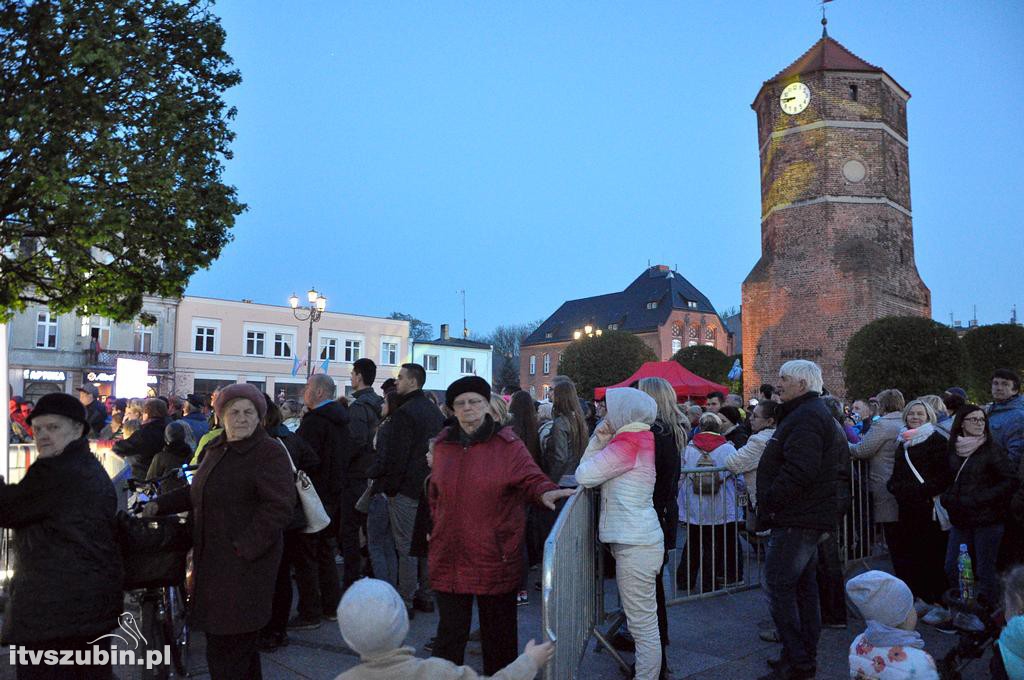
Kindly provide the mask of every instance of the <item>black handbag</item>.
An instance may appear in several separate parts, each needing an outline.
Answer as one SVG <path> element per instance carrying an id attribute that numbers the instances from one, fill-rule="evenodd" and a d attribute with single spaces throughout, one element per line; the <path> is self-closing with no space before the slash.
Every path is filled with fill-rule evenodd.
<path id="1" fill-rule="evenodd" d="M 181 585 L 185 578 L 187 553 L 192 548 L 192 523 L 190 518 L 173 515 L 144 518 L 121 512 L 116 517 L 117 532 L 124 568 L 123 590 Z"/>

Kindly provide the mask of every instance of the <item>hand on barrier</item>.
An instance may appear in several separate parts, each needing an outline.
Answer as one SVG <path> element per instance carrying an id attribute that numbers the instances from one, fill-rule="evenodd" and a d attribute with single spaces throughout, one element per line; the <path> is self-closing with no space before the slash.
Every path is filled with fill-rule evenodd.
<path id="1" fill-rule="evenodd" d="M 555 502 L 572 495 L 577 491 L 578 487 L 576 488 L 552 490 L 544 493 L 541 497 L 541 501 L 546 508 L 553 510 L 556 508 Z"/>
<path id="2" fill-rule="evenodd" d="M 554 653 L 554 643 L 550 641 L 538 644 L 532 639 L 527 642 L 523 653 L 530 657 L 536 664 L 538 669 L 542 669 L 553 657 Z"/>

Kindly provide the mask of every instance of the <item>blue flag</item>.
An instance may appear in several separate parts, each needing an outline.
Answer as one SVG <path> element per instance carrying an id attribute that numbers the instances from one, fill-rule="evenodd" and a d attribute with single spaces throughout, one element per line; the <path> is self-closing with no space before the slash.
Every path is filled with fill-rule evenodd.
<path id="1" fill-rule="evenodd" d="M 324 375 L 328 373 L 328 369 L 329 363 L 330 362 L 329 358 L 325 358 L 321 365 L 321 371 Z"/>
<path id="2" fill-rule="evenodd" d="M 293 356 L 293 366 L 291 372 L 291 376 L 296 376 L 300 368 L 301 364 L 298 356 Z"/>
<path id="3" fill-rule="evenodd" d="M 727 376 L 728 380 L 733 381 L 738 380 L 742 374 L 742 369 L 740 365 L 740 360 L 736 359 L 733 366 L 729 372 Z"/>

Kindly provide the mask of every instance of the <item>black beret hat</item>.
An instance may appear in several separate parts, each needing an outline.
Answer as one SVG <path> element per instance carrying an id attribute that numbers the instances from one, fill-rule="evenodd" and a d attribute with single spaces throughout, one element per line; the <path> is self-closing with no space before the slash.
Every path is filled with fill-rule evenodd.
<path id="1" fill-rule="evenodd" d="M 78 399 L 70 395 L 62 393 L 48 393 L 39 399 L 26 421 L 31 425 L 33 418 L 44 415 L 57 415 L 64 416 L 89 427 L 86 413 L 86 409 Z"/>
<path id="2" fill-rule="evenodd" d="M 491 394 L 491 389 L 487 381 L 478 376 L 467 376 L 457 380 L 450 384 L 446 391 L 446 405 L 452 409 L 454 401 L 459 395 L 470 392 L 478 394 L 482 396 L 489 401 Z"/>

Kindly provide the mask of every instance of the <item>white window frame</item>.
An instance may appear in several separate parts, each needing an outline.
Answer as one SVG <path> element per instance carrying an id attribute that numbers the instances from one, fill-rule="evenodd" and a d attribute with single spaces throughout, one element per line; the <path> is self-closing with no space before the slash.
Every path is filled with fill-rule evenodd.
<path id="1" fill-rule="evenodd" d="M 423 365 L 426 372 L 434 373 L 438 372 L 439 360 L 439 355 L 433 354 L 423 354 Z M 433 367 L 430 366 L 432 362 Z"/>
<path id="2" fill-rule="evenodd" d="M 529 390 L 530 397 L 535 399 L 536 397 L 536 387 L 533 385 L 529 385 L 528 391 Z"/>
<path id="3" fill-rule="evenodd" d="M 672 353 L 674 354 L 682 349 L 682 340 L 678 338 L 672 338 L 671 343 Z"/>
<path id="4" fill-rule="evenodd" d="M 36 349 L 57 350 L 59 343 L 59 325 L 57 319 L 49 309 L 38 311 L 36 319 L 36 331 L 34 344 Z M 40 334 L 40 329 L 43 329 L 43 344 L 39 344 Z M 52 344 L 49 343 L 52 337 Z"/>
<path id="5" fill-rule="evenodd" d="M 193 318 L 191 325 L 191 338 L 190 351 L 202 354 L 220 354 L 221 326 L 221 320 L 202 318 Z M 204 338 L 212 335 L 213 343 L 213 351 L 205 349 L 206 343 L 204 342 L 204 349 L 196 349 L 195 345 L 199 328 L 203 328 L 213 330 L 212 334 L 204 335 Z"/>
<path id="6" fill-rule="evenodd" d="M 100 345 L 104 349 L 109 349 L 112 324 L 109 318 L 98 316 L 94 316 L 90 318 L 90 338 L 92 335 L 92 331 L 95 329 L 99 331 L 97 339 Z"/>
<path id="7" fill-rule="evenodd" d="M 329 359 L 333 362 L 346 363 L 353 363 L 347 360 L 345 350 L 346 341 L 356 341 L 360 343 L 360 348 L 359 357 L 366 356 L 365 348 L 366 346 L 364 334 L 333 330 L 326 329 L 317 331 L 317 346 L 316 356 L 320 358 L 323 348 L 329 339 L 333 339 L 335 344 L 335 358 Z M 318 360 L 323 362 L 323 357 Z"/>
<path id="8" fill-rule="evenodd" d="M 394 336 L 381 336 L 380 341 L 380 365 L 391 366 L 398 365 L 400 360 L 401 344 L 401 338 Z M 393 355 L 389 356 L 392 351 L 389 347 L 393 347 Z"/>
<path id="9" fill-rule="evenodd" d="M 646 309 L 651 310 L 655 309 L 659 306 L 657 301 L 652 301 L 654 302 L 648 302 L 646 305 Z"/>
<path id="10" fill-rule="evenodd" d="M 696 309 L 698 307 L 698 303 L 696 301 L 688 300 L 687 303 L 687 307 L 692 309 Z"/>
<path id="11" fill-rule="evenodd" d="M 550 374 L 551 360 L 550 353 L 545 353 L 543 359 L 543 374 L 547 375 Z"/>
<path id="12" fill-rule="evenodd" d="M 531 355 L 529 362 L 529 375 L 536 375 L 537 362 L 536 361 L 536 355 Z"/>
<path id="13" fill-rule="evenodd" d="M 152 329 L 139 324 L 134 328 L 133 341 L 133 346 L 135 352 L 142 353 L 152 353 L 154 336 Z"/>
<path id="14" fill-rule="evenodd" d="M 319 338 L 318 349 L 316 356 L 317 360 L 321 362 L 326 359 L 335 362 L 337 362 L 339 338 L 332 336 L 323 336 Z M 330 351 L 325 354 L 325 349 Z"/>
<path id="15" fill-rule="evenodd" d="M 362 339 L 354 338 L 345 338 L 343 341 L 343 360 L 347 363 L 353 363 L 363 357 L 363 343 Z"/>
<path id="16" fill-rule="evenodd" d="M 460 357 L 460 373 L 464 375 L 476 375 L 476 357 Z M 470 369 L 467 371 L 467 367 Z"/>
<path id="17" fill-rule="evenodd" d="M 243 343 L 243 352 L 245 356 L 266 357 L 267 333 L 264 329 L 246 328 L 244 332 Z M 250 352 L 250 342 L 253 346 Z"/>
<path id="18" fill-rule="evenodd" d="M 273 345 L 272 354 L 273 358 L 292 359 L 295 355 L 296 334 L 292 332 L 280 330 L 273 331 Z M 279 353 L 279 345 L 280 343 L 281 353 Z M 283 352 L 287 350 L 287 355 Z"/>

